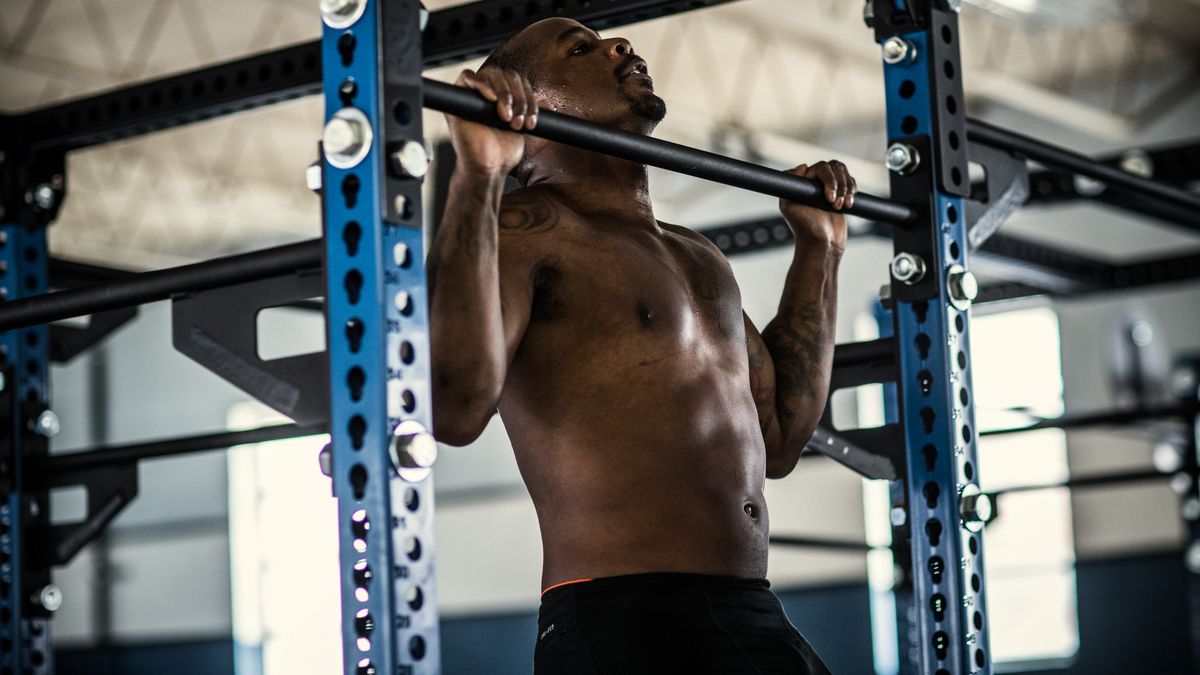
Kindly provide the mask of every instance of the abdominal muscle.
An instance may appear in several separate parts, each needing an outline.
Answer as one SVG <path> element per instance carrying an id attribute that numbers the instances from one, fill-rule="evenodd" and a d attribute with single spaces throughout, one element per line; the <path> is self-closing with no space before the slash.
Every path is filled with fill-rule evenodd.
<path id="1" fill-rule="evenodd" d="M 527 378 L 513 371 L 499 407 L 537 511 L 543 542 L 543 588 L 569 580 L 648 572 L 686 572 L 758 578 L 766 576 L 767 514 L 762 492 L 765 475 L 765 456 L 755 408 L 743 367 L 726 369 L 681 355 L 601 381 L 590 378 L 546 377 L 546 370 Z"/>

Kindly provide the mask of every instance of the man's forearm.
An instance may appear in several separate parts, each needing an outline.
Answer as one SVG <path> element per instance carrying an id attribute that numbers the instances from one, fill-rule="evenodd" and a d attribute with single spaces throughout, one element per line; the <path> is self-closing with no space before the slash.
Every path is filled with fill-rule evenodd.
<path id="1" fill-rule="evenodd" d="M 446 437 L 456 435 L 455 429 L 449 425 L 474 416 L 469 404 L 497 391 L 504 380 L 505 348 L 500 298 L 497 223 L 504 177 L 455 171 L 450 182 L 447 206 L 427 257 L 430 297 L 430 334 L 432 346 L 432 385 L 435 410 L 433 416 Z"/>
<path id="2" fill-rule="evenodd" d="M 835 247 L 822 245 L 798 245 L 787 276 L 777 315 L 762 331 L 762 336 L 774 363 L 776 406 L 782 441 L 767 460 L 774 473 L 786 473 L 792 469 L 813 432 L 824 409 L 829 388 L 835 333 L 837 294 L 837 274 L 842 252 Z"/>

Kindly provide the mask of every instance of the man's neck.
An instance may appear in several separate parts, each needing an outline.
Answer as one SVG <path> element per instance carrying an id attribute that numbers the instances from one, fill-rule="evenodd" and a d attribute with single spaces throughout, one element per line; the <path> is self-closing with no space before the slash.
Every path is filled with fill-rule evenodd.
<path id="1" fill-rule="evenodd" d="M 549 144 L 532 157 L 534 168 L 525 181 L 525 185 L 553 189 L 582 210 L 617 214 L 630 225 L 647 226 L 657 229 L 649 194 L 647 170 L 644 165 L 560 144 Z"/>

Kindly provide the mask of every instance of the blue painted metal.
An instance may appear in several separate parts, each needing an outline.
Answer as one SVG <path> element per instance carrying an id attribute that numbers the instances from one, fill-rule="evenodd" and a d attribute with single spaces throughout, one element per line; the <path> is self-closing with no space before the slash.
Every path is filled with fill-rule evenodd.
<path id="1" fill-rule="evenodd" d="M 324 207 L 327 289 L 327 341 L 330 363 L 330 414 L 334 487 L 339 507 L 344 672 L 349 675 L 438 673 L 440 661 L 433 565 L 432 479 L 408 482 L 399 478 L 388 456 L 393 429 L 404 419 L 431 429 L 428 346 L 420 181 L 387 174 L 385 149 L 407 138 L 421 142 L 418 0 L 392 0 L 385 8 L 380 0 L 369 0 L 364 16 L 346 29 L 324 28 L 322 50 L 326 122 L 346 105 L 359 109 L 374 130 L 370 151 L 360 163 L 346 170 L 324 162 Z M 395 63 L 403 63 L 414 71 L 406 76 L 419 84 L 397 92 L 385 87 L 385 56 L 390 56 L 386 82 L 396 80 Z M 395 122 L 400 106 L 414 112 L 404 125 Z M 417 58 L 395 60 L 398 49 Z"/>
<path id="2" fill-rule="evenodd" d="M 927 136 L 931 141 L 921 160 L 929 178 L 924 199 L 932 192 L 930 223 L 926 223 L 933 258 L 925 260 L 937 290 L 927 299 L 897 299 L 893 309 L 900 361 L 899 404 L 908 460 L 905 479 L 892 494 L 907 507 L 907 529 L 910 559 L 906 566 L 911 584 L 911 603 L 897 601 L 903 671 L 934 674 L 991 673 L 984 585 L 982 533 L 971 533 L 961 526 L 960 497 L 964 487 L 978 483 L 970 366 L 969 313 L 952 306 L 947 289 L 947 271 L 953 263 L 968 267 L 963 199 L 945 192 L 939 180 L 943 129 L 936 128 L 937 107 L 953 96 L 955 110 L 962 99 L 960 83 L 948 88 L 935 69 L 945 67 L 941 59 L 953 49 L 952 62 L 957 65 L 957 31 L 954 14 L 941 15 L 940 22 L 928 21 L 929 28 L 901 35 L 916 47 L 916 58 L 910 62 L 884 66 L 889 140 Z M 905 290 L 894 283 L 894 296 Z"/>
<path id="3" fill-rule="evenodd" d="M 0 333 L 0 367 L 3 373 L 0 395 L 5 437 L 0 449 L 4 485 L 0 500 L 0 672 L 38 675 L 53 672 L 53 655 L 50 649 L 50 624 L 48 613 L 30 603 L 29 597 L 49 581 L 48 569 L 35 569 L 24 563 L 29 557 L 29 530 L 31 525 L 44 523 L 48 509 L 44 493 L 27 490 L 22 477 L 23 463 L 32 453 L 46 453 L 46 439 L 32 434 L 33 422 L 48 405 L 48 328 L 43 325 Z M 0 297 L 6 300 L 46 292 L 47 262 L 45 229 L 0 224 Z"/>

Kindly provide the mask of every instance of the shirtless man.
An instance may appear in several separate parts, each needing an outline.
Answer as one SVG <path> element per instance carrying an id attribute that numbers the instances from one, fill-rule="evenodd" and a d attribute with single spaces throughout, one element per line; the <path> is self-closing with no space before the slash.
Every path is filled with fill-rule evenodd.
<path id="1" fill-rule="evenodd" d="M 823 673 L 829 671 L 790 623 L 766 581 L 768 518 L 763 491 L 765 480 L 791 473 L 824 408 L 829 383 L 836 309 L 836 274 L 847 236 L 842 215 L 784 201 L 780 207 L 797 240 L 777 316 L 760 333 L 742 311 L 739 289 L 724 255 L 700 234 L 655 220 L 643 165 L 449 117 L 457 159 L 445 212 L 428 255 L 435 437 L 458 446 L 475 440 L 498 408 L 538 515 L 545 558 L 535 671 L 538 675 L 608 673 Z M 549 19 L 531 25 L 495 51 L 477 73 L 465 70 L 457 81 L 496 103 L 497 114 L 515 130 L 535 128 L 539 108 L 553 110 L 647 136 L 667 112 L 642 61 L 625 38 L 604 38 L 573 20 Z M 832 210 L 851 205 L 857 188 L 843 164 L 833 161 L 795 168 L 792 173 L 820 180 Z M 523 188 L 502 195 L 506 174 L 516 175 Z"/>

